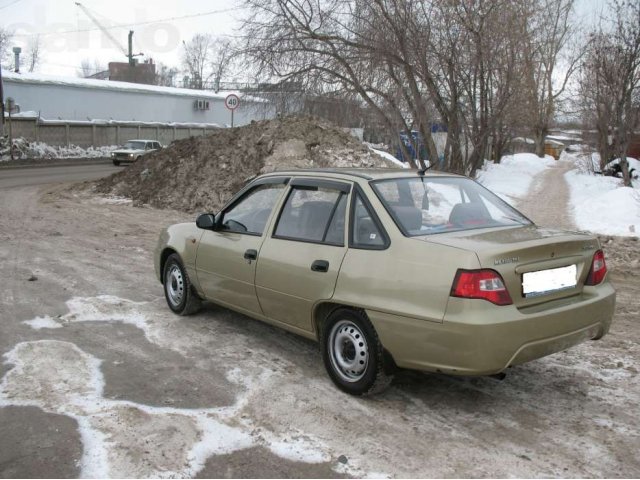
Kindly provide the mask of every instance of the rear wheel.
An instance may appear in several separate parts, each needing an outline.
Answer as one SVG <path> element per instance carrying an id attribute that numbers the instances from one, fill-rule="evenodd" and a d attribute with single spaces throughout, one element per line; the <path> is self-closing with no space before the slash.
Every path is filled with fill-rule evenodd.
<path id="1" fill-rule="evenodd" d="M 385 373 L 383 362 L 383 348 L 371 323 L 363 311 L 346 309 L 338 309 L 328 317 L 324 326 L 322 337 L 323 358 L 326 370 L 333 381 L 341 390 L 354 395 L 364 395 L 376 393 L 386 388 L 394 376 Z"/>
<path id="2" fill-rule="evenodd" d="M 186 270 L 177 254 L 172 254 L 167 259 L 164 267 L 163 276 L 163 280 L 165 296 L 169 308 L 175 313 L 182 315 L 188 315 L 194 313 L 200 309 L 201 305 L 201 300 L 195 293 L 188 277 Z"/>

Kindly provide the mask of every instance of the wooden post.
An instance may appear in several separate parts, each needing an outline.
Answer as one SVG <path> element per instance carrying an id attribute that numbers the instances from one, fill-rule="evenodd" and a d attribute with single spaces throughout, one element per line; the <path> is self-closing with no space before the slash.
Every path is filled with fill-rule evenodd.
<path id="1" fill-rule="evenodd" d="M 14 160 L 13 136 L 12 128 L 11 105 L 8 109 L 9 127 L 9 142 L 10 156 L 11 160 Z"/>

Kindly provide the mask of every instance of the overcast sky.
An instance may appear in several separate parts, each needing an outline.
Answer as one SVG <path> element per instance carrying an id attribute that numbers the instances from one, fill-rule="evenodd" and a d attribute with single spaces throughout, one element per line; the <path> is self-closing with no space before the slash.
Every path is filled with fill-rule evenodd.
<path id="1" fill-rule="evenodd" d="M 143 52 L 145 56 L 172 66 L 180 64 L 180 49 L 183 40 L 189 40 L 195 33 L 206 32 L 218 35 L 234 35 L 243 11 L 238 0 L 81 0 L 82 4 L 106 27 L 124 26 L 120 28 L 109 28 L 109 32 L 117 39 L 122 49 L 127 49 L 127 34 L 130 29 L 134 30 L 134 53 Z M 123 53 L 99 30 L 91 19 L 76 5 L 74 0 L 0 0 L 0 26 L 14 31 L 14 40 L 17 45 L 24 47 L 31 36 L 40 33 L 44 49 L 43 60 L 38 70 L 43 73 L 75 76 L 82 58 L 99 59 L 106 65 L 110 61 L 127 61 Z"/>
<path id="2" fill-rule="evenodd" d="M 240 0 L 82 0 L 82 4 L 106 27 L 124 25 L 118 28 L 109 28 L 109 32 L 116 38 L 123 49 L 127 47 L 127 34 L 130 29 L 134 30 L 134 52 L 143 52 L 145 56 L 172 66 L 179 66 L 181 41 L 190 39 L 194 34 L 207 32 L 217 35 L 238 35 L 239 20 L 243 14 Z M 44 50 L 38 71 L 49 74 L 75 76 L 82 58 L 98 59 L 106 65 L 110 61 L 127 61 L 123 53 L 100 31 L 89 17 L 76 5 L 74 0 L 0 0 L 0 25 L 15 32 L 14 43 L 24 47 L 30 36 L 40 33 Z M 576 13 L 583 24 L 593 22 L 606 5 L 606 0 L 576 0 Z"/>

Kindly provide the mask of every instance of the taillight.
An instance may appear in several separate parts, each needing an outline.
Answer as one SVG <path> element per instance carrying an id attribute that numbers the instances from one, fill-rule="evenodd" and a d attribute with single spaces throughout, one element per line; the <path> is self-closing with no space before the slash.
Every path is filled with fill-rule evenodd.
<path id="1" fill-rule="evenodd" d="M 586 280 L 585 285 L 593 286 L 601 283 L 604 279 L 607 273 L 607 269 L 603 251 L 598 249 L 594 254 L 590 271 Z"/>
<path id="2" fill-rule="evenodd" d="M 452 285 L 451 296 L 463 298 L 487 300 L 497 305 L 511 305 L 513 302 L 504 284 L 502 277 L 496 271 L 488 269 L 478 270 L 463 270 L 459 269 Z"/>

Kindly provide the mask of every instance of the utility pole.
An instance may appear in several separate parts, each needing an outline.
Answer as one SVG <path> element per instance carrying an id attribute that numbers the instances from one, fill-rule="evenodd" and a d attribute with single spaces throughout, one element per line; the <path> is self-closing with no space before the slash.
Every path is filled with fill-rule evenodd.
<path id="1" fill-rule="evenodd" d="M 15 73 L 20 73 L 20 55 L 21 51 L 22 51 L 20 47 L 13 47 L 13 50 L 15 58 Z"/>
<path id="2" fill-rule="evenodd" d="M 133 67 L 135 64 L 133 50 L 133 37 L 134 31 L 130 30 L 128 34 L 128 51 L 127 58 L 128 56 L 129 65 Z"/>
<path id="3" fill-rule="evenodd" d="M 5 121 L 4 117 L 5 115 L 4 96 L 3 87 L 2 72 L 2 68 L 0 64 L 0 105 L 1 105 L 0 109 L 1 113 L 0 126 L 0 136 L 4 136 L 4 127 Z"/>

